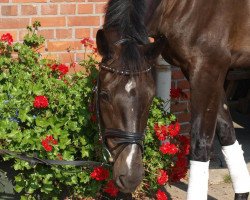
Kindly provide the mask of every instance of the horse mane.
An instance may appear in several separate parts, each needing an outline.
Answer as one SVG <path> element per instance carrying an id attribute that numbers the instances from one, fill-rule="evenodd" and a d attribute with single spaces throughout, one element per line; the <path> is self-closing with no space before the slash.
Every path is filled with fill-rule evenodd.
<path id="1" fill-rule="evenodd" d="M 109 0 L 106 9 L 106 13 L 103 28 L 107 30 L 110 29 L 116 30 L 121 36 L 121 38 L 129 38 L 132 40 L 122 44 L 121 57 L 123 61 L 123 68 L 131 71 L 135 71 L 142 70 L 141 68 L 146 65 L 142 64 L 143 59 L 140 55 L 139 49 L 137 45 L 140 44 L 144 44 L 148 43 L 148 37 L 145 25 L 144 26 L 145 8 L 145 4 L 144 0 Z"/>

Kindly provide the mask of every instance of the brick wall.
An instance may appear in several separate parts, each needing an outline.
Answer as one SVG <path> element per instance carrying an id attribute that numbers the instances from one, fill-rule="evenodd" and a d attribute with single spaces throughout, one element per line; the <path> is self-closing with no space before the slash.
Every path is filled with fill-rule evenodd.
<path id="1" fill-rule="evenodd" d="M 40 21 L 42 26 L 40 29 L 39 34 L 43 35 L 46 39 L 45 46 L 40 50 L 44 56 L 57 59 L 63 63 L 70 63 L 72 58 L 76 62 L 82 59 L 84 51 L 80 42 L 83 37 L 88 37 L 95 38 L 96 32 L 103 22 L 103 16 L 104 10 L 107 0 L 0 0 L 0 36 L 4 33 L 8 32 L 12 34 L 15 41 L 22 41 L 23 37 L 26 33 L 26 26 L 31 24 L 36 20 Z M 187 134 L 190 126 L 188 122 L 190 118 L 188 111 L 188 101 L 183 101 L 176 105 L 172 105 L 172 111 L 174 111 L 182 125 L 182 132 Z M 183 75 L 178 68 L 173 68 L 173 77 L 172 86 L 181 88 L 188 93 L 189 89 L 188 82 L 184 79 Z M 66 51 L 69 47 L 71 49 L 70 53 Z"/>
<path id="2" fill-rule="evenodd" d="M 180 101 L 176 104 L 174 102 L 171 106 L 171 112 L 172 112 L 176 115 L 178 119 L 181 124 L 181 132 L 184 134 L 188 134 L 190 130 L 190 118 L 191 120 L 190 111 L 190 100 L 189 102 L 190 96 L 190 88 L 189 83 L 186 79 L 181 71 L 178 67 L 172 67 L 172 80 L 171 87 L 174 88 L 180 88 L 187 94 L 188 98 Z"/>
<path id="3" fill-rule="evenodd" d="M 103 21 L 103 17 L 104 7 L 107 1 L 105 0 L 0 0 L 0 35 L 7 32 L 11 33 L 13 36 L 15 41 L 22 41 L 23 37 L 26 33 L 26 26 L 32 24 L 35 20 L 40 21 L 42 26 L 40 29 L 39 34 L 43 35 L 46 39 L 45 47 L 41 50 L 44 56 L 55 58 L 64 63 L 70 62 L 71 58 L 76 61 L 81 60 L 83 55 L 83 49 L 80 42 L 81 38 L 86 37 L 94 38 L 98 29 L 101 25 Z M 71 53 L 66 52 L 69 47 L 71 49 Z"/>

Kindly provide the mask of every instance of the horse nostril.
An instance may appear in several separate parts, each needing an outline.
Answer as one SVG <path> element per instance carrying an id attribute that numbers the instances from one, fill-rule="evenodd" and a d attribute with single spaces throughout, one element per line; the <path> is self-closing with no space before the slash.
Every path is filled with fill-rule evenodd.
<path id="1" fill-rule="evenodd" d="M 116 180 L 116 185 L 121 189 L 125 188 L 124 181 L 125 176 L 123 175 L 119 176 Z"/>
<path id="2" fill-rule="evenodd" d="M 116 184 L 120 191 L 126 193 L 131 193 L 135 191 L 137 186 L 139 185 L 141 181 L 141 177 L 137 177 L 137 179 L 134 177 L 129 177 L 125 175 L 120 175 L 116 180 Z"/>

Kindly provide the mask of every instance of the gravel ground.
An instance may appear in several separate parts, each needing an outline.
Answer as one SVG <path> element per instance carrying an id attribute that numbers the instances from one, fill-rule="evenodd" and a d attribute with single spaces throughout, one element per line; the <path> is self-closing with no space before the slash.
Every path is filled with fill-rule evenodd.
<path id="1" fill-rule="evenodd" d="M 229 183 L 222 183 L 218 184 L 211 184 L 209 185 L 208 200 L 233 200 L 234 196 L 234 191 L 233 193 L 232 185 Z M 186 198 L 187 192 L 186 194 L 187 189 L 187 185 L 185 182 L 181 182 L 171 187 L 167 187 L 167 190 L 169 194 L 169 200 L 185 200 Z"/>

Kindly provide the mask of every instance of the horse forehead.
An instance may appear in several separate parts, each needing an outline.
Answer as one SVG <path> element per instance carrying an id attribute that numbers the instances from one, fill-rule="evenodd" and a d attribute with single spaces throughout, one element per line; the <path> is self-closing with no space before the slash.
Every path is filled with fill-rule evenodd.
<path id="1" fill-rule="evenodd" d="M 125 90 L 129 93 L 130 91 L 136 87 L 136 82 L 134 78 L 133 77 L 129 79 L 125 86 Z"/>

